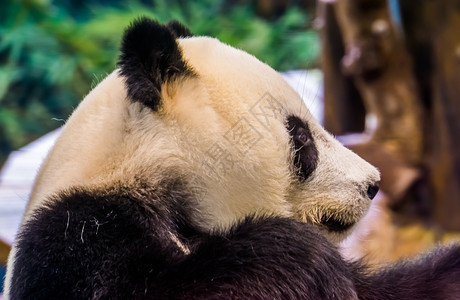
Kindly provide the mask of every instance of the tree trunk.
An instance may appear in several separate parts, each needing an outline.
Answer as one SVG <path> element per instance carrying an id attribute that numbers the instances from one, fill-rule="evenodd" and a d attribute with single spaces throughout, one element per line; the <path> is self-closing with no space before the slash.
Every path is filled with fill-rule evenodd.
<path id="1" fill-rule="evenodd" d="M 434 191 L 435 207 L 434 216 L 436 223 L 448 230 L 460 230 L 460 37 L 459 33 L 460 27 L 460 1 L 447 0 L 434 3 L 424 0 L 424 5 L 429 12 L 427 23 L 433 25 L 433 31 L 429 32 L 427 38 L 432 41 L 433 56 L 432 85 L 432 99 L 430 115 L 430 121 L 431 139 L 428 144 L 427 154 L 428 166 L 430 170 L 430 182 Z"/>
<path id="2" fill-rule="evenodd" d="M 315 23 L 316 28 L 319 29 L 322 49 L 321 54 L 321 63 L 324 74 L 328 74 L 324 78 L 324 125 L 333 135 L 341 135 L 353 132 L 361 132 L 364 130 L 365 116 L 365 111 L 362 99 L 351 78 L 342 75 L 341 60 L 345 52 L 341 33 L 338 25 L 334 7 L 330 1 L 319 1 L 317 7 L 317 16 Z"/>

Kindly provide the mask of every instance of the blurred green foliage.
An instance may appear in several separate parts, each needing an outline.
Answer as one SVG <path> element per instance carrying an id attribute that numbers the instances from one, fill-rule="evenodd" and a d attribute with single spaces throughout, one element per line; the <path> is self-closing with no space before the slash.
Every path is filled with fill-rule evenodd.
<path id="1" fill-rule="evenodd" d="M 2 2 L 0 13 L 0 164 L 11 150 L 22 146 L 28 142 L 61 125 L 85 94 L 98 82 L 115 68 L 118 54 L 118 46 L 123 30 L 134 18 L 144 15 L 165 23 L 174 18 L 184 23 L 197 35 L 207 35 L 216 37 L 229 44 L 247 51 L 278 70 L 305 68 L 314 64 L 319 51 L 316 33 L 310 28 L 311 18 L 298 7 L 291 7 L 279 18 L 269 21 L 257 16 L 252 2 L 240 1 L 238 5 L 224 0 L 217 1 L 207 0 L 199 1 L 171 0 L 156 1 L 136 0 L 129 1 L 89 0 L 84 1 L 72 0 L 34 0 L 16 1 Z"/>

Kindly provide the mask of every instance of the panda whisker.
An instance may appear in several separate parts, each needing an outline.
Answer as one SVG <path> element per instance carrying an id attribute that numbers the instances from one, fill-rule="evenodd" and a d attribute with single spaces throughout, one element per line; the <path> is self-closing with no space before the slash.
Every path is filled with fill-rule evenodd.
<path id="1" fill-rule="evenodd" d="M 308 72 L 305 72 L 304 76 L 300 76 L 302 77 L 301 78 L 303 77 L 303 81 L 303 82 L 301 97 L 303 101 L 305 95 L 305 91 L 307 79 L 308 76 L 307 75 Z M 302 109 L 303 105 L 302 104 L 300 108 Z M 301 81 L 302 79 L 300 79 Z M 300 109 L 299 111 L 301 111 Z"/>
<path id="2" fill-rule="evenodd" d="M 66 240 L 67 238 L 67 233 L 70 221 L 70 214 L 68 210 L 66 211 L 67 213 L 67 221 L 64 235 L 65 237 Z"/>
<path id="3" fill-rule="evenodd" d="M 173 233 L 170 231 L 168 232 L 171 239 L 177 246 L 185 255 L 189 255 L 191 252 L 191 251 L 188 246 L 181 242 L 177 236 Z"/>
<path id="4" fill-rule="evenodd" d="M 83 234 L 85 229 L 86 221 L 84 221 L 83 224 L 80 236 L 80 240 L 81 238 L 82 243 L 84 243 Z"/>
<path id="5" fill-rule="evenodd" d="M 300 152 L 305 146 L 306 148 L 306 144 L 303 145 L 297 149 L 296 148 L 296 152 Z"/>

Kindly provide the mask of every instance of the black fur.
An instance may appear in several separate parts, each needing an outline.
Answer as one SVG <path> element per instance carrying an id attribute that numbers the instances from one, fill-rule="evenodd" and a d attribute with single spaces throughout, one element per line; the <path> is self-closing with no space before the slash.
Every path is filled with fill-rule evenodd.
<path id="1" fill-rule="evenodd" d="M 170 21 L 167 25 L 168 28 L 174 33 L 177 38 L 182 38 L 189 37 L 193 36 L 192 32 L 189 29 L 179 22 L 174 20 L 175 21 Z"/>
<path id="2" fill-rule="evenodd" d="M 177 22 L 171 22 L 166 26 L 162 25 L 155 21 L 147 18 L 142 18 L 135 21 L 131 25 L 125 32 L 122 40 L 121 49 L 121 53 L 118 63 L 121 69 L 121 75 L 124 76 L 130 100 L 142 103 L 156 111 L 160 105 L 161 99 L 161 86 L 165 83 L 182 77 L 195 75 L 183 60 L 181 52 L 176 42 L 176 38 L 182 36 L 188 36 L 192 34 L 182 25 Z"/>
<path id="3" fill-rule="evenodd" d="M 318 161 L 318 151 L 316 147 L 311 133 L 306 123 L 296 116 L 289 116 L 287 119 L 287 128 L 292 138 L 292 143 L 294 147 L 295 154 L 294 159 L 294 163 L 298 177 L 300 181 L 305 181 L 313 172 L 316 169 Z M 302 136 L 305 140 L 301 139 Z"/>
<path id="4" fill-rule="evenodd" d="M 182 262 L 167 270 L 158 285 L 158 294 L 152 294 L 158 298 L 205 299 L 351 299 L 355 293 L 350 270 L 332 245 L 312 226 L 287 219 L 273 217 L 269 218 L 253 218 L 249 217 L 225 234 L 204 235 L 195 251 Z"/>
<path id="5" fill-rule="evenodd" d="M 375 273 L 368 273 L 363 266 L 359 266 L 353 269 L 355 274 L 355 283 L 360 299 L 367 300 L 373 300 L 386 299 L 391 300 L 414 299 L 439 300 L 449 300 L 460 299 L 460 245 L 456 244 L 449 247 L 442 247 L 430 253 L 421 256 L 413 260 L 402 261 L 393 266 L 384 268 Z"/>
<path id="6" fill-rule="evenodd" d="M 66 193 L 54 199 L 55 203 L 36 211 L 33 218 L 22 229 L 18 237 L 16 260 L 11 287 L 12 299 L 91 299 L 95 298 L 110 299 L 131 299 L 143 294 L 150 276 L 154 277 L 169 264 L 183 259 L 183 254 L 171 240 L 170 233 L 180 235 L 176 232 L 181 231 L 187 234 L 193 234 L 188 230 L 186 216 L 187 206 L 184 202 L 188 197 L 180 180 L 169 180 L 160 185 L 162 190 L 137 189 L 134 197 L 130 189 L 113 187 L 103 191 L 75 191 Z M 164 189 L 168 190 L 168 194 L 163 194 Z M 169 213 L 174 208 L 174 214 Z"/>
<path id="7" fill-rule="evenodd" d="M 144 298 L 165 299 L 356 299 L 356 293 L 360 299 L 453 299 L 460 295 L 460 247 L 456 246 L 434 253 L 422 260 L 401 264 L 369 276 L 359 264 L 345 262 L 335 248 L 313 226 L 288 219 L 273 217 L 257 218 L 249 217 L 226 232 L 209 234 L 194 228 L 188 217 L 190 198 L 180 180 L 169 180 L 162 183 L 162 189 L 149 189 L 111 188 L 104 191 L 91 191 L 77 190 L 63 194 L 50 205 L 38 210 L 22 229 L 17 244 L 17 252 L 11 287 L 11 299 L 140 299 Z M 184 253 L 171 238 L 171 233 L 190 249 L 190 254 Z"/>

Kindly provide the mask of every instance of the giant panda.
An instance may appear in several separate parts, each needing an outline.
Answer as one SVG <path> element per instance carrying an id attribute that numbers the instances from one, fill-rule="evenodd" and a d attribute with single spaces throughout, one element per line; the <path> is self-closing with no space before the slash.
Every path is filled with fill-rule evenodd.
<path id="1" fill-rule="evenodd" d="M 209 37 L 194 37 L 184 25 L 174 22 L 163 25 L 146 18 L 139 18 L 124 32 L 118 68 L 88 94 L 66 123 L 59 138 L 40 169 L 16 240 L 9 258 L 5 287 L 6 298 L 15 299 L 348 299 L 452 299 L 460 296 L 460 246 L 445 248 L 417 260 L 398 264 L 376 272 L 369 272 L 363 264 L 343 259 L 337 249 L 337 244 L 346 237 L 367 210 L 378 189 L 379 173 L 375 168 L 341 145 L 315 121 L 303 102 L 278 73 L 252 56 Z"/>

